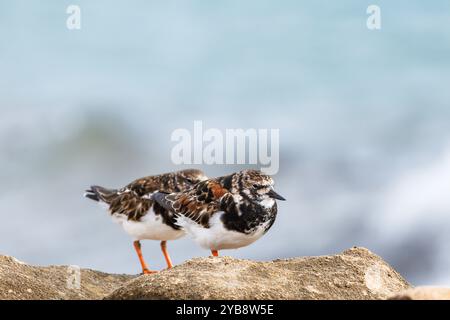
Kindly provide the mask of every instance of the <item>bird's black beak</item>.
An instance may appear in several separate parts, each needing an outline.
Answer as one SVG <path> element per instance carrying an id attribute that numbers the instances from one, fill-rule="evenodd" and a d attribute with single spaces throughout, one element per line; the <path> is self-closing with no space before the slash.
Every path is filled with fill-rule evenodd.
<path id="1" fill-rule="evenodd" d="M 280 200 L 285 201 L 286 199 L 277 193 L 272 189 L 273 190 L 271 190 L 267 193 L 269 197 Z"/>

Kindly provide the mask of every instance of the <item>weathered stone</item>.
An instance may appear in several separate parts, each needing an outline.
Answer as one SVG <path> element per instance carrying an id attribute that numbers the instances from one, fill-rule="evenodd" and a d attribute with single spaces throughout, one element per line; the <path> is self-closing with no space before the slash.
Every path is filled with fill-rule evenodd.
<path id="1" fill-rule="evenodd" d="M 55 266 L 41 267 L 28 265 L 12 257 L 6 256 L 0 256 L 0 299 L 6 300 L 51 299 L 100 299 L 134 277 L 126 275 L 116 275 L 85 269 L 80 269 L 80 282 L 77 281 L 77 271 L 73 267 L 63 266 Z M 81 284 L 78 289 L 77 283 Z"/>
<path id="2" fill-rule="evenodd" d="M 384 299 L 411 286 L 394 270 L 378 256 L 363 248 L 352 248 L 338 255 L 287 259 L 264 262 L 259 262 L 222 257 L 195 258 L 173 268 L 156 274 L 141 276 L 122 286 L 106 297 L 108 299 Z"/>
<path id="3" fill-rule="evenodd" d="M 87 269 L 80 269 L 80 287 L 77 286 L 74 270 L 66 266 L 57 266 L 41 267 L 28 265 L 6 256 L 0 256 L 0 299 L 183 299 L 385 299 L 411 287 L 402 277 L 378 256 L 363 248 L 353 248 L 336 255 L 313 257 L 306 257 L 260 262 L 223 257 L 194 258 L 169 270 L 165 270 L 155 274 L 136 276 L 108 274 Z"/>
<path id="4" fill-rule="evenodd" d="M 394 300 L 450 300 L 450 288 L 436 287 L 427 287 L 418 287 L 405 290 L 390 297 L 389 299 Z"/>

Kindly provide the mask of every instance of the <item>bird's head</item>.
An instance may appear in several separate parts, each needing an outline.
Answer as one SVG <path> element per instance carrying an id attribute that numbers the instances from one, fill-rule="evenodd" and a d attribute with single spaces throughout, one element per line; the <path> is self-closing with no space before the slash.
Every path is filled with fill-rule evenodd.
<path id="1" fill-rule="evenodd" d="M 271 176 L 265 174 L 258 170 L 244 170 L 233 174 L 232 180 L 233 186 L 232 190 L 238 193 L 245 198 L 247 198 L 254 201 L 261 202 L 265 200 L 275 199 L 280 200 L 284 200 L 286 199 L 274 191 L 274 182 Z"/>
<path id="2" fill-rule="evenodd" d="M 183 189 L 188 189 L 196 184 L 200 182 L 208 179 L 208 178 L 201 170 L 195 169 L 185 169 L 187 170 L 182 170 L 177 172 L 177 176 L 178 184 Z"/>

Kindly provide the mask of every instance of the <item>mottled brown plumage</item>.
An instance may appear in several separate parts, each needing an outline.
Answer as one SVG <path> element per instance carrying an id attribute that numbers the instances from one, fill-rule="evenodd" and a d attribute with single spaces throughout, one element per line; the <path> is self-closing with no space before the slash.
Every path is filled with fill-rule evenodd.
<path id="1" fill-rule="evenodd" d="M 206 178 L 202 171 L 193 169 L 189 169 L 180 171 L 145 177 L 135 180 L 124 187 L 120 189 L 109 189 L 98 186 L 93 186 L 86 192 L 86 196 L 94 200 L 105 202 L 109 207 L 110 214 L 121 214 L 126 216 L 130 220 L 138 221 L 154 206 L 155 212 L 162 214 L 165 219 L 170 220 L 165 210 L 156 204 L 150 199 L 150 195 L 154 192 L 158 191 L 170 193 L 177 192 L 191 188 L 192 186 Z"/>
<path id="2" fill-rule="evenodd" d="M 199 183 L 191 189 L 183 192 L 169 194 L 159 193 L 154 195 L 156 201 L 165 208 L 174 213 L 183 215 L 207 228 L 208 226 L 209 217 L 220 209 L 221 198 L 230 193 L 217 180 L 212 179 Z"/>
<path id="3" fill-rule="evenodd" d="M 177 215 L 181 215 L 206 228 L 209 228 L 209 222 L 212 216 L 217 213 L 225 213 L 223 217 L 223 223 L 231 230 L 242 232 L 250 232 L 253 227 L 260 222 L 269 219 L 273 222 L 277 212 L 276 203 L 269 208 L 265 208 L 259 203 L 266 198 L 285 200 L 273 191 L 273 182 L 272 178 L 256 170 L 244 170 L 234 174 L 214 179 L 210 179 L 199 183 L 192 188 L 185 191 L 168 194 L 163 192 L 159 192 L 152 195 L 153 199 L 166 209 L 173 212 Z"/>
<path id="4" fill-rule="evenodd" d="M 159 192 L 154 193 L 151 197 L 163 207 L 174 214 L 175 223 L 188 233 L 201 247 L 211 250 L 213 256 L 218 256 L 218 250 L 227 249 L 234 249 L 249 245 L 265 234 L 272 227 L 277 215 L 277 204 L 275 200 L 285 200 L 274 191 L 272 178 L 257 170 L 244 170 L 234 174 L 201 182 L 189 190 L 170 194 Z"/>
<path id="5" fill-rule="evenodd" d="M 146 177 L 135 180 L 126 186 L 120 189 L 109 189 L 98 186 L 93 186 L 86 192 L 85 196 L 98 202 L 106 204 L 114 221 L 121 225 L 126 232 L 134 238 L 133 245 L 135 249 L 142 267 L 142 271 L 144 274 L 155 272 L 149 269 L 143 257 L 140 240 L 161 240 L 161 249 L 169 269 L 173 266 L 167 250 L 167 246 L 166 242 L 169 240 L 175 240 L 185 235 L 181 227 L 176 225 L 173 212 L 167 210 L 151 199 L 151 194 L 157 191 L 168 192 L 178 192 L 189 189 L 197 183 L 208 178 L 199 170 L 190 169 L 181 171 Z"/>

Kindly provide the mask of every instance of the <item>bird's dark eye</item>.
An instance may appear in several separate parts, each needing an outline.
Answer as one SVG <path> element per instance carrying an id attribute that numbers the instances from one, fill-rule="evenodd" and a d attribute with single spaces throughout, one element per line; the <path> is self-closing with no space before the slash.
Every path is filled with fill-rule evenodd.
<path id="1" fill-rule="evenodd" d="M 193 183 L 193 180 L 189 178 L 186 178 L 186 181 L 189 183 Z"/>
<path id="2" fill-rule="evenodd" d="M 253 188 L 258 189 L 259 187 L 259 185 L 255 184 L 253 184 Z"/>

